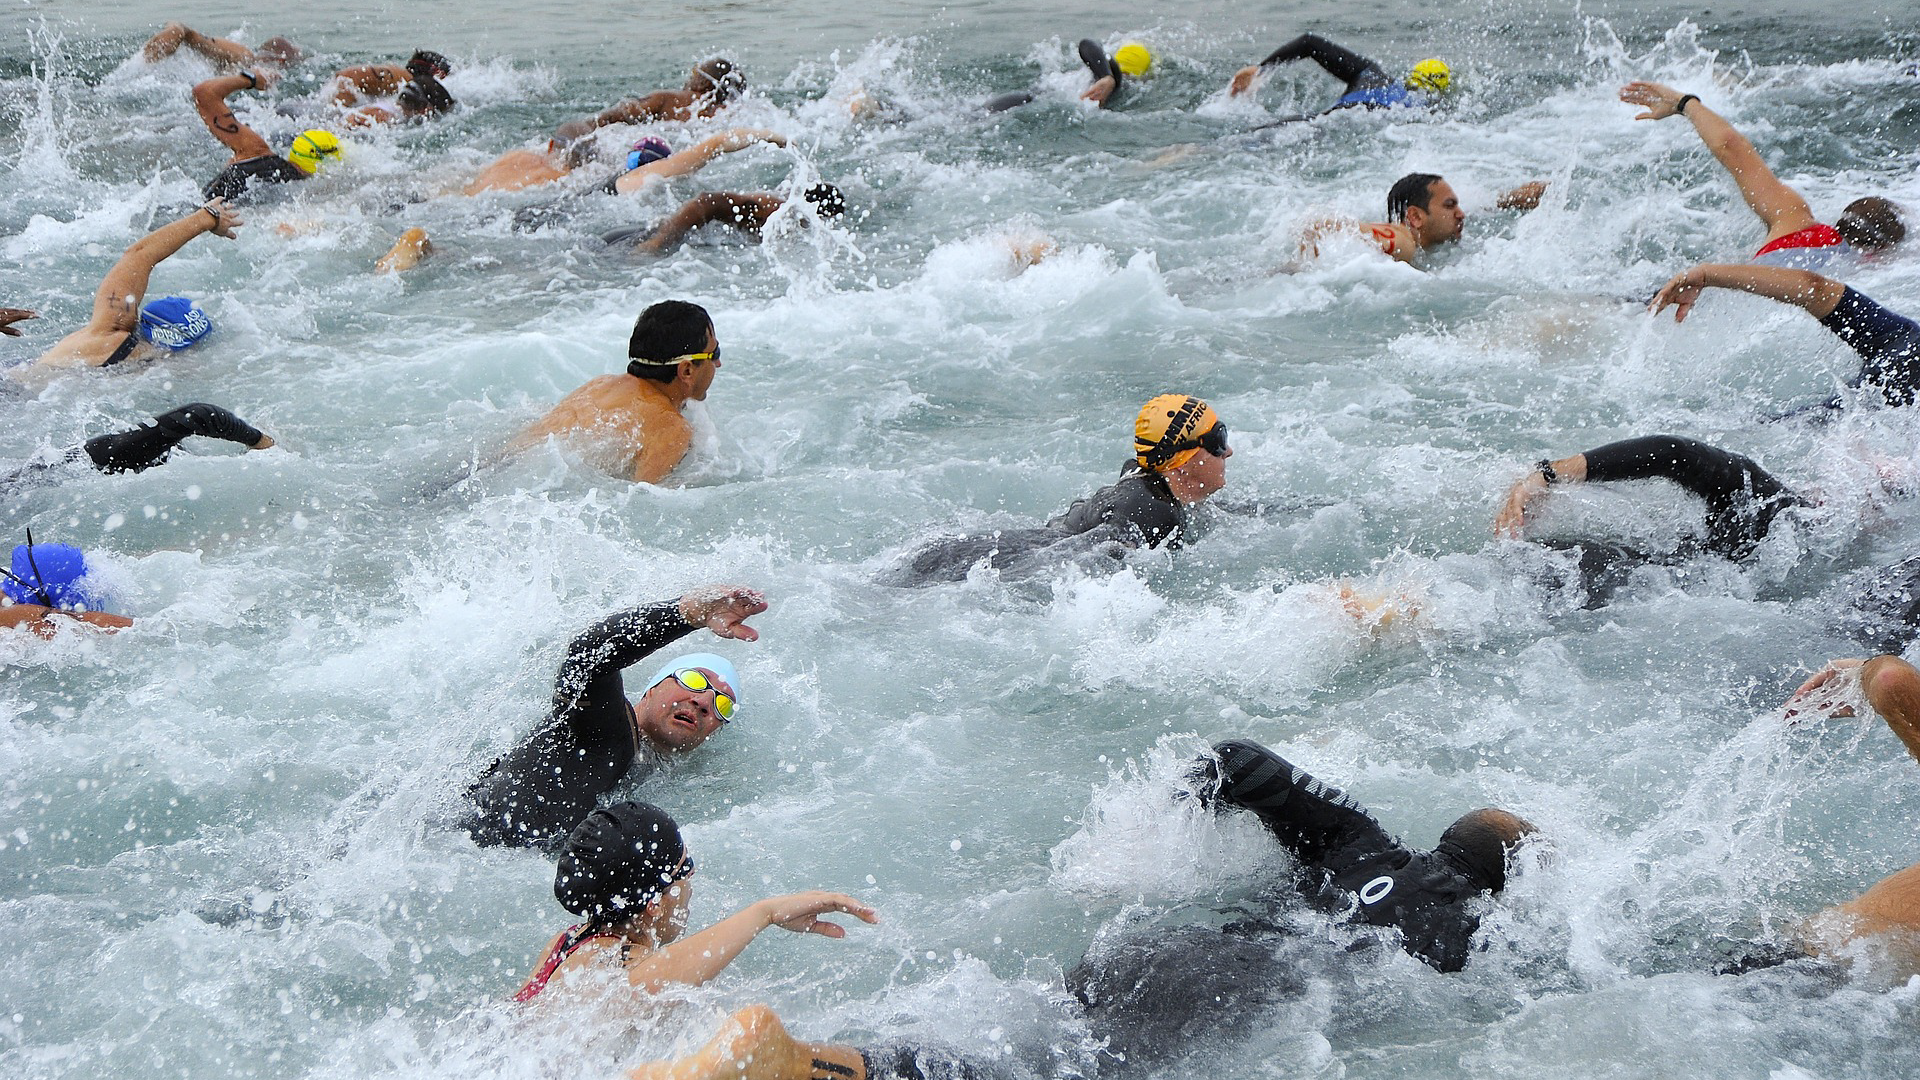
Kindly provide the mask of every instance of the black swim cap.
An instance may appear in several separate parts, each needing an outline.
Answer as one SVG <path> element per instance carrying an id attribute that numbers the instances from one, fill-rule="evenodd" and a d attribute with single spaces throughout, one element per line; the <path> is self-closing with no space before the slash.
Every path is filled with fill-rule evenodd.
<path id="1" fill-rule="evenodd" d="M 679 870 L 687 852 L 676 823 L 666 812 L 651 804 L 628 801 L 594 811 L 571 832 L 561 849 L 554 886 L 555 897 L 569 911 L 597 923 L 617 922 L 636 913 L 664 893 L 667 887 L 681 876 Z"/>
<path id="2" fill-rule="evenodd" d="M 831 184 L 821 183 L 808 187 L 803 194 L 803 198 L 814 205 L 817 213 L 823 218 L 835 218 L 843 214 L 846 208 L 845 198 L 838 188 Z"/>
<path id="3" fill-rule="evenodd" d="M 407 62 L 404 66 L 409 75 L 418 78 L 424 76 L 444 78 L 451 74 L 452 69 L 449 61 L 441 54 L 428 50 L 418 50 Z"/>
<path id="4" fill-rule="evenodd" d="M 1526 836 L 1537 831 L 1532 824 L 1506 811 L 1488 808 L 1465 814 L 1446 829 L 1434 849 L 1435 854 L 1444 857 L 1482 888 L 1495 893 L 1501 892 L 1506 884 L 1508 851 Z"/>

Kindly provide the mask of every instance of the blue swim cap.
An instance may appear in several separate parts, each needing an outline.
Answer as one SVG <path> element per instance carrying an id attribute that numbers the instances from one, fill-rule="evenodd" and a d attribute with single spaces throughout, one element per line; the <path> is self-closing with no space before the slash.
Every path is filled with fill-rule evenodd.
<path id="1" fill-rule="evenodd" d="M 672 149 L 665 140 L 655 136 L 647 136 L 633 144 L 627 158 L 627 169 L 631 170 L 655 161 L 661 160 L 671 155 Z"/>
<path id="2" fill-rule="evenodd" d="M 99 610 L 99 600 L 84 588 L 83 582 L 88 570 L 82 551 L 76 547 L 64 544 L 41 543 L 32 545 L 20 544 L 12 550 L 10 575 L 0 575 L 0 591 L 15 602 L 63 608 L 85 607 L 90 610 Z"/>
<path id="3" fill-rule="evenodd" d="M 180 350 L 189 347 L 214 329 L 211 320 L 194 301 L 181 297 L 166 297 L 148 302 L 141 308 L 139 331 L 142 338 L 152 344 L 172 350 Z"/>
<path id="4" fill-rule="evenodd" d="M 683 655 L 671 660 L 659 669 L 646 684 L 648 691 L 679 671 L 691 668 L 702 668 L 711 672 L 734 691 L 736 702 L 740 699 L 740 684 L 736 670 L 731 662 L 717 654 L 698 652 Z"/>

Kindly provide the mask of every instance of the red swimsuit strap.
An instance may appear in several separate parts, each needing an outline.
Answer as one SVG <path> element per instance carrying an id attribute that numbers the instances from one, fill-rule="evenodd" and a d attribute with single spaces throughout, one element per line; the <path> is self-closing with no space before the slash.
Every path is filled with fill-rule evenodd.
<path id="1" fill-rule="evenodd" d="M 604 932 L 591 932 L 588 924 L 580 924 L 570 927 L 556 937 L 550 946 L 545 960 L 539 968 L 513 996 L 512 1000 L 521 1004 L 529 1001 L 542 992 L 557 969 L 572 953 L 589 941 L 599 938 L 616 938 L 620 935 Z"/>

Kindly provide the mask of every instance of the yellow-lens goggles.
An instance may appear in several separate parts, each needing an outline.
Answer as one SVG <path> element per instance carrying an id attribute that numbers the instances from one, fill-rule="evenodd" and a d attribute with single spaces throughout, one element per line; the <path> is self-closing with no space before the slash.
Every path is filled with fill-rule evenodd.
<path id="1" fill-rule="evenodd" d="M 681 686 L 690 691 L 699 693 L 711 690 L 714 694 L 714 711 L 723 723 L 730 722 L 736 709 L 736 703 L 732 697 L 714 685 L 704 672 L 696 668 L 688 668 L 674 672 L 672 676 Z"/>

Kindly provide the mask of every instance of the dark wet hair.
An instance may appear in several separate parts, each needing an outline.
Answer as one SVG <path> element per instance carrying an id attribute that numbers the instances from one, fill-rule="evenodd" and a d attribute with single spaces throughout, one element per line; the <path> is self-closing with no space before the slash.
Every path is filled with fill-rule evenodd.
<path id="1" fill-rule="evenodd" d="M 671 382 L 677 376 L 677 363 L 673 363 L 674 358 L 705 351 L 708 331 L 713 327 L 708 311 L 699 305 L 679 300 L 667 300 L 652 305 L 643 311 L 636 321 L 629 343 L 629 356 L 633 361 L 628 366 L 629 374 L 661 382 Z"/>
<path id="2" fill-rule="evenodd" d="M 593 811 L 574 828 L 563 843 L 557 863 L 554 894 L 563 907 L 597 925 L 613 924 L 638 913 L 681 877 L 681 865 L 688 852 L 674 819 L 655 805 L 629 801 Z"/>
<path id="3" fill-rule="evenodd" d="M 1507 855 L 1523 838 L 1538 831 L 1532 824 L 1507 811 L 1484 807 L 1464 815 L 1448 827 L 1434 848 L 1435 853 L 1446 858 L 1483 888 L 1495 893 L 1503 891 L 1507 878 Z"/>
<path id="4" fill-rule="evenodd" d="M 257 59 L 268 62 L 285 65 L 296 62 L 304 56 L 303 51 L 294 43 L 286 37 L 277 35 L 267 39 L 257 48 L 253 50 Z"/>
<path id="5" fill-rule="evenodd" d="M 1904 239 L 1906 230 L 1902 216 L 1897 206 L 1885 198 L 1873 196 L 1857 199 L 1846 207 L 1836 223 L 1836 229 L 1848 244 L 1862 252 L 1872 252 L 1896 245 Z"/>
<path id="6" fill-rule="evenodd" d="M 417 76 L 398 93 L 397 103 L 407 116 L 435 115 L 445 113 L 454 109 L 455 101 L 441 83 L 430 76 Z"/>
<path id="7" fill-rule="evenodd" d="M 452 68 L 446 57 L 439 53 L 428 50 L 419 50 L 414 53 L 404 66 L 410 77 L 418 79 L 423 76 L 435 78 L 444 78 L 451 74 Z"/>
<path id="8" fill-rule="evenodd" d="M 837 218 L 846 211 L 846 200 L 840 190 L 832 184 L 818 183 L 805 190 L 803 197 L 806 201 L 813 204 L 817 213 L 823 218 Z"/>
<path id="9" fill-rule="evenodd" d="M 1415 206 L 1428 211 L 1432 194 L 1431 186 L 1442 178 L 1439 174 L 1411 173 L 1401 178 L 1392 185 L 1387 196 L 1387 221 L 1395 223 L 1403 223 L 1407 209 Z"/>
<path id="10" fill-rule="evenodd" d="M 712 93 L 716 105 L 725 104 L 745 88 L 745 79 L 732 62 L 724 58 L 712 58 L 697 64 L 694 71 L 705 79 L 689 79 L 687 88 L 697 94 Z"/>

